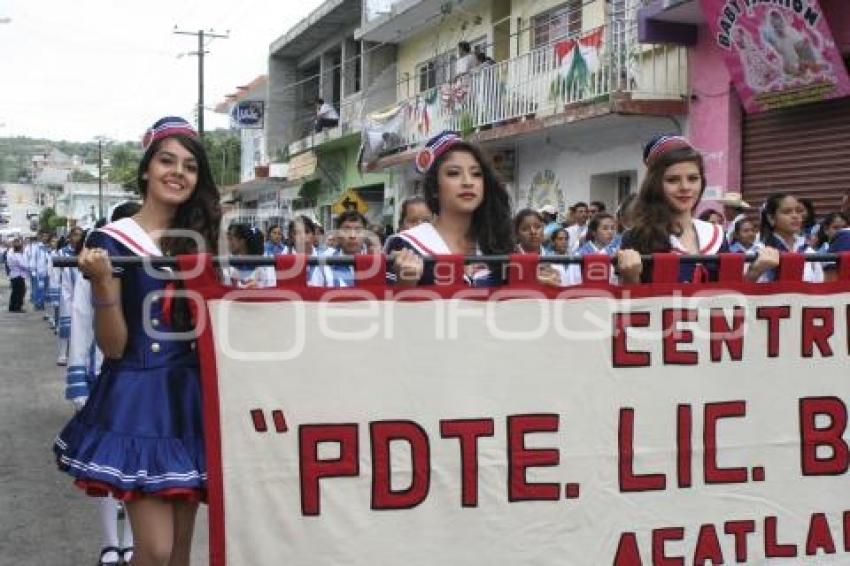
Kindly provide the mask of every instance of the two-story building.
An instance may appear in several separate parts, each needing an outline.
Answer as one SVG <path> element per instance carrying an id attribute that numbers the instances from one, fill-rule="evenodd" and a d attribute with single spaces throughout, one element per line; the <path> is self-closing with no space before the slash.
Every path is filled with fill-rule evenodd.
<path id="1" fill-rule="evenodd" d="M 768 15 L 758 28 L 728 22 L 731 40 L 724 48 L 711 28 L 701 0 L 652 0 L 640 11 L 641 39 L 647 42 L 660 42 L 687 47 L 691 78 L 688 136 L 706 154 L 708 183 L 723 190 L 739 192 L 750 205 L 757 207 L 773 192 L 782 191 L 813 200 L 818 214 L 837 210 L 850 184 L 850 96 L 826 97 L 821 101 L 776 99 L 777 107 L 759 111 L 746 111 L 739 95 L 740 81 L 747 81 L 749 91 L 760 84 L 766 93 L 780 83 L 786 70 L 794 73 L 790 83 L 804 83 L 819 79 L 811 67 L 807 70 L 789 68 L 789 63 L 782 64 L 782 50 L 771 45 L 771 37 L 784 20 L 799 46 L 792 49 L 791 57 L 812 56 L 821 70 L 825 70 L 829 51 L 837 50 L 835 66 L 845 65 L 829 71 L 833 83 L 850 67 L 850 4 L 845 0 L 829 0 L 762 3 L 747 2 L 741 21 Z M 738 53 L 744 73 L 733 74 L 723 53 Z M 818 49 L 806 51 L 806 38 Z M 715 2 L 720 10 L 725 7 L 719 0 Z M 832 88 L 828 83 L 817 88 Z M 827 29 L 832 39 L 824 36 Z"/>
<path id="2" fill-rule="evenodd" d="M 390 171 L 400 197 L 418 192 L 418 177 L 411 164 L 417 146 L 444 129 L 458 130 L 487 149 L 512 193 L 516 208 L 553 204 L 562 211 L 577 201 L 599 200 L 614 208 L 626 193 L 634 191 L 642 174 L 641 146 L 651 135 L 663 132 L 683 132 L 686 128 L 688 105 L 688 78 L 687 51 L 679 46 L 640 44 L 637 39 L 637 2 L 633 0 L 481 0 L 447 2 L 436 0 L 369 0 L 357 37 L 363 41 L 397 45 L 396 99 L 391 106 L 366 118 L 376 147 L 366 146 L 370 169 Z M 490 59 L 466 72 L 467 64 L 458 67 L 458 44 L 463 41 Z"/>
<path id="3" fill-rule="evenodd" d="M 139 200 L 139 196 L 133 192 L 127 191 L 118 183 L 103 183 L 102 188 L 97 183 L 67 182 L 62 185 L 62 193 L 56 198 L 55 209 L 57 215 L 66 217 L 68 221 L 68 228 L 75 225 L 86 226 L 92 225 L 97 221 L 101 202 L 105 215 L 112 206 L 131 200 Z"/>
<path id="4" fill-rule="evenodd" d="M 366 115 L 393 102 L 396 97 L 396 45 L 358 39 L 354 36 L 361 23 L 363 5 L 361 0 L 327 0 L 270 45 L 269 54 L 268 89 L 265 133 L 267 157 L 272 162 L 289 162 L 286 198 L 296 197 L 302 209 L 313 211 L 315 217 L 326 226 L 332 221 L 332 206 L 349 190 L 355 191 L 368 207 L 366 214 L 371 223 L 386 223 L 395 196 L 392 190 L 391 176 L 385 172 L 364 173 L 359 165 L 359 153 L 363 120 Z M 332 106 L 339 117 L 338 125 L 317 130 L 316 121 L 319 98 Z"/>

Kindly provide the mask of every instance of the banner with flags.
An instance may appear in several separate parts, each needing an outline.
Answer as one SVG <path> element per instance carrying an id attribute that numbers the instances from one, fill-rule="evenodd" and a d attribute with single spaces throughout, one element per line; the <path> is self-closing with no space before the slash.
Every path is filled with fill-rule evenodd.
<path id="1" fill-rule="evenodd" d="M 600 68 L 600 55 L 604 39 L 604 27 L 598 27 L 584 36 L 577 38 L 568 38 L 554 44 L 554 50 L 562 78 L 567 85 L 587 83 L 591 75 L 597 72 Z"/>
<path id="2" fill-rule="evenodd" d="M 189 293 L 204 298 L 197 308 L 209 479 L 211 566 L 268 566 L 285 563 L 319 566 L 388 564 L 474 566 L 519 566 L 778 563 L 817 565 L 849 562 L 850 497 L 848 436 L 850 283 L 806 284 L 784 273 L 776 284 L 742 284 L 740 264 L 723 258 L 720 283 L 609 286 L 606 259 L 585 258 L 586 276 L 601 267 L 600 282 L 559 290 L 536 285 L 536 257 L 514 255 L 508 286 L 473 290 L 459 283 L 463 269 L 457 258 L 445 258 L 444 284 L 419 288 L 386 287 L 382 255 L 357 257 L 358 285 L 347 289 L 306 288 L 306 265 L 300 256 L 279 256 L 277 288 L 234 291 L 218 282 L 210 263 L 186 283 Z M 656 257 L 658 274 L 676 271 L 679 259 Z"/>

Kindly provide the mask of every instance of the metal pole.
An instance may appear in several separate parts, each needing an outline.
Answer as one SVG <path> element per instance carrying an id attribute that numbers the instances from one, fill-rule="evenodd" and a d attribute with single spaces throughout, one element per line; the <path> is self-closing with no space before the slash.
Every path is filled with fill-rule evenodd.
<path id="1" fill-rule="evenodd" d="M 199 86 L 198 97 L 198 120 L 197 118 L 199 136 L 203 137 L 204 133 L 204 71 L 203 73 L 204 68 L 203 64 L 204 60 L 204 31 L 199 29 L 198 36 L 198 82 Z"/>
<path id="2" fill-rule="evenodd" d="M 103 203 L 103 197 L 102 174 L 102 139 L 98 139 L 98 208 L 99 214 L 98 218 L 104 218 Z"/>

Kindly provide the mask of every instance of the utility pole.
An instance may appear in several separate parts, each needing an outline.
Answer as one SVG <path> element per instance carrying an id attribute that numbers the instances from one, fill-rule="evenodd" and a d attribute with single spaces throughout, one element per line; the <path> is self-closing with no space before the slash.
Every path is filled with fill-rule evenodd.
<path id="1" fill-rule="evenodd" d="M 99 214 L 98 218 L 104 218 L 103 203 L 103 188 L 102 181 L 103 177 L 102 172 L 102 145 L 103 141 L 102 138 L 98 138 L 98 208 Z"/>
<path id="2" fill-rule="evenodd" d="M 229 39 L 229 29 L 225 35 L 215 33 L 212 29 L 206 32 L 202 29 L 197 31 L 186 31 L 178 30 L 176 25 L 173 33 L 181 35 L 192 35 L 197 36 L 198 42 L 198 48 L 196 52 L 190 52 L 189 55 L 196 55 L 198 58 L 198 92 L 197 115 L 197 128 L 200 136 L 204 135 L 204 55 L 209 52 L 204 50 L 204 39 L 207 38 L 213 39 L 218 38 Z"/>

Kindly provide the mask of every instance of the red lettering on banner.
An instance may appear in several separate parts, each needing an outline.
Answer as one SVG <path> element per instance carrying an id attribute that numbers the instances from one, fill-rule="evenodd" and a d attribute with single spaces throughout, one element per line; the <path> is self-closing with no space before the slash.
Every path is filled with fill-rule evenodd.
<path id="1" fill-rule="evenodd" d="M 814 513 L 811 517 L 806 543 L 806 554 L 810 556 L 817 555 L 819 550 L 823 550 L 825 554 L 836 554 L 836 548 L 828 522 L 824 513 Z"/>
<path id="2" fill-rule="evenodd" d="M 677 472 L 678 486 L 682 488 L 692 487 L 692 472 L 691 468 L 692 452 L 692 410 L 691 405 L 684 404 L 677 407 Z"/>
<path id="3" fill-rule="evenodd" d="M 650 353 L 645 351 L 629 351 L 627 341 L 628 335 L 627 328 L 647 328 L 650 323 L 650 312 L 638 312 L 636 313 L 614 313 L 612 344 L 612 359 L 613 367 L 646 367 L 650 365 L 651 361 Z"/>
<path id="4" fill-rule="evenodd" d="M 679 328 L 679 322 L 696 322 L 698 312 L 694 309 L 664 309 L 662 313 L 663 347 L 663 359 L 665 365 L 696 365 L 698 361 L 698 355 L 696 351 L 683 351 L 678 349 L 678 344 L 693 344 L 693 331 Z"/>
<path id="5" fill-rule="evenodd" d="M 483 437 L 492 437 L 494 433 L 494 419 L 463 419 L 461 420 L 441 420 L 440 427 L 442 438 L 457 438 L 459 441 L 461 461 L 461 499 L 463 507 L 476 507 L 478 503 L 478 438 Z"/>
<path id="6" fill-rule="evenodd" d="M 557 432 L 559 428 L 559 416 L 555 414 L 508 415 L 507 422 L 508 446 L 508 489 L 509 501 L 556 500 L 560 499 L 560 483 L 529 483 L 526 479 L 526 469 L 534 467 L 547 467 L 559 465 L 560 453 L 558 449 L 550 448 L 537 448 L 533 449 L 525 447 L 525 436 L 532 433 L 547 432 Z"/>
<path id="7" fill-rule="evenodd" d="M 765 517 L 764 526 L 765 530 L 764 539 L 765 558 L 785 558 L 797 556 L 797 546 L 792 543 L 784 544 L 777 542 L 777 516 Z"/>
<path id="8" fill-rule="evenodd" d="M 727 321 L 724 308 L 712 308 L 710 312 L 710 343 L 711 361 L 716 362 L 722 361 L 723 347 L 725 345 L 731 360 L 741 361 L 743 357 L 743 332 L 745 313 L 743 307 L 736 306 L 733 310 L 732 322 L 731 327 Z"/>
<path id="9" fill-rule="evenodd" d="M 816 345 L 820 353 L 821 357 L 830 357 L 834 354 L 828 341 L 834 333 L 834 310 L 830 307 L 804 307 L 802 310 L 802 357 L 813 357 L 814 346 Z M 814 323 L 819 320 L 818 324 Z"/>
<path id="10" fill-rule="evenodd" d="M 755 531 L 756 526 L 754 520 L 736 520 L 734 521 L 728 521 L 724 523 L 724 533 L 733 536 L 735 541 L 735 549 L 736 561 L 739 563 L 746 563 L 748 555 L 747 536 Z"/>
<path id="11" fill-rule="evenodd" d="M 768 357 L 779 357 L 779 338 L 780 320 L 790 318 L 790 306 L 778 306 L 768 307 L 764 306 L 757 308 L 756 313 L 757 319 L 767 321 L 768 340 L 767 341 L 767 353 Z"/>
<path id="12" fill-rule="evenodd" d="M 845 511 L 843 514 L 843 530 L 844 548 L 845 552 L 850 552 L 850 511 Z"/>
<path id="13" fill-rule="evenodd" d="M 670 527 L 666 528 L 654 529 L 652 533 L 652 546 L 653 566 L 684 566 L 684 557 L 667 557 L 666 550 L 665 546 L 668 541 L 680 541 L 684 539 L 685 530 L 681 527 Z"/>
<path id="14" fill-rule="evenodd" d="M 428 494 L 430 486 L 430 449 L 428 435 L 418 423 L 403 421 L 377 421 L 370 423 L 370 431 L 372 455 L 372 509 L 378 510 L 399 509 L 407 509 L 415 507 L 424 501 Z M 398 490 L 392 489 L 392 470 L 390 454 L 392 441 L 406 442 L 410 446 L 411 456 L 411 479 L 408 487 Z"/>
<path id="15" fill-rule="evenodd" d="M 627 532 L 621 534 L 614 560 L 612 566 L 642 566 L 642 565 L 635 532 Z"/>
<path id="16" fill-rule="evenodd" d="M 696 547 L 693 560 L 694 564 L 701 565 L 710 560 L 715 565 L 724 563 L 722 551 L 714 524 L 705 524 L 700 527 L 697 539 Z"/>
<path id="17" fill-rule="evenodd" d="M 619 487 L 621 492 L 636 492 L 658 490 L 664 490 L 666 486 L 666 477 L 663 473 L 647 474 L 635 474 L 634 469 L 634 408 L 620 408 L 618 440 L 619 452 Z"/>
<path id="18" fill-rule="evenodd" d="M 300 425 L 299 430 L 300 479 L 302 515 L 311 516 L 320 514 L 320 496 L 319 481 L 324 478 L 358 476 L 359 470 L 358 424 L 327 424 L 325 425 Z M 338 443 L 340 449 L 338 458 L 322 460 L 318 456 L 318 446 L 323 443 Z"/>
<path id="19" fill-rule="evenodd" d="M 721 419 L 737 417 L 742 417 L 746 415 L 746 401 L 727 401 L 729 402 L 711 403 L 705 405 L 704 434 L 704 475 L 706 484 L 731 483 L 747 483 L 747 468 L 720 468 L 717 464 L 717 422 Z"/>
<path id="20" fill-rule="evenodd" d="M 813 397 L 800 399 L 799 403 L 801 440 L 801 461 L 802 475 L 807 476 L 839 475 L 847 472 L 850 459 L 850 451 L 843 437 L 847 424 L 848 418 L 846 405 L 841 399 L 834 397 Z M 829 416 L 830 424 L 824 428 L 817 428 L 816 418 L 819 415 Z M 833 451 L 830 456 L 822 458 L 817 455 L 818 447 L 829 447 Z"/>

